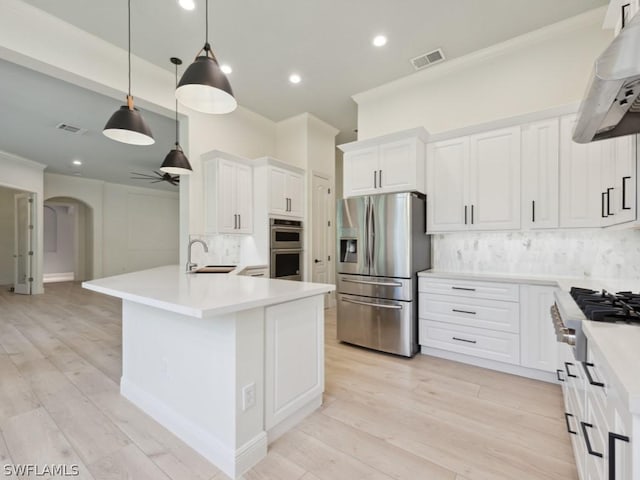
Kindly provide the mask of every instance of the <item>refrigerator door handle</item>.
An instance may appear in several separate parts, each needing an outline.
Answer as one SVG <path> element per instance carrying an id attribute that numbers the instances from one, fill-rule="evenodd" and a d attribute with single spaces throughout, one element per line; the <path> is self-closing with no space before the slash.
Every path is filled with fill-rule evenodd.
<path id="1" fill-rule="evenodd" d="M 402 305 L 389 305 L 381 304 L 366 302 L 344 298 L 343 297 L 342 301 L 349 303 L 368 306 L 380 308 L 389 309 L 399 310 L 403 308 Z"/>
<path id="2" fill-rule="evenodd" d="M 364 243 L 365 243 L 364 247 L 365 267 L 368 271 L 370 265 L 369 262 L 369 208 L 369 204 L 368 199 L 365 199 L 365 228 Z"/>
<path id="3" fill-rule="evenodd" d="M 370 268 L 373 269 L 375 256 L 375 237 L 376 233 L 375 216 L 374 211 L 373 204 L 371 204 L 370 213 L 370 244 L 369 248 L 370 250 Z"/>
<path id="4" fill-rule="evenodd" d="M 382 282 L 374 281 L 356 280 L 348 278 L 345 278 L 341 281 L 345 282 L 350 283 L 370 285 L 378 286 L 391 287 L 401 287 L 404 285 L 399 282 Z"/>

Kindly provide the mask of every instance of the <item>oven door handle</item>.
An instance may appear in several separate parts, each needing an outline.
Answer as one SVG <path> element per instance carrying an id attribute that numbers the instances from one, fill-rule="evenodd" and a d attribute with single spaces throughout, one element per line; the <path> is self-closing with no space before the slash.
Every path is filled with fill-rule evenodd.
<path id="1" fill-rule="evenodd" d="M 342 301 L 349 303 L 368 306 L 380 308 L 389 309 L 399 310 L 403 308 L 402 305 L 391 305 L 379 304 L 348 299 L 349 298 L 342 298 Z"/>
<path id="2" fill-rule="evenodd" d="M 399 282 L 383 282 L 373 281 L 357 280 L 346 278 L 341 281 L 350 283 L 370 285 L 388 287 L 402 287 L 403 284 Z"/>

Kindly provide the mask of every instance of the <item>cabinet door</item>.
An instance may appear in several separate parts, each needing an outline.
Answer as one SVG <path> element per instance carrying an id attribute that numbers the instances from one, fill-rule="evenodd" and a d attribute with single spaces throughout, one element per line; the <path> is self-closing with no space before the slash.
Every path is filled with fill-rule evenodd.
<path id="1" fill-rule="evenodd" d="M 610 196 L 609 201 L 610 211 L 613 215 L 609 216 L 610 224 L 620 224 L 636 220 L 636 140 L 635 136 L 630 135 L 628 136 L 620 137 L 614 140 L 614 149 L 613 153 L 614 159 L 613 164 L 605 167 L 613 171 L 611 185 L 606 186 L 613 189 L 608 191 Z"/>
<path id="2" fill-rule="evenodd" d="M 287 178 L 286 193 L 289 200 L 289 207 L 288 216 L 303 217 L 304 209 L 304 179 L 301 175 L 293 173 L 288 173 Z"/>
<path id="3" fill-rule="evenodd" d="M 377 176 L 379 168 L 378 155 L 379 149 L 377 146 L 356 151 L 344 153 L 343 168 L 344 197 L 356 196 L 366 194 L 379 193 Z"/>
<path id="4" fill-rule="evenodd" d="M 433 143 L 427 146 L 427 233 L 446 232 L 467 229 L 469 218 L 466 181 L 468 177 L 469 149 L 468 137 Z"/>
<path id="5" fill-rule="evenodd" d="M 576 119 L 575 115 L 561 117 L 560 136 L 560 227 L 596 227 L 601 226 L 604 215 L 605 202 L 606 198 L 603 194 L 603 187 L 601 181 L 601 160 L 607 147 L 607 141 L 599 141 L 586 144 L 578 144 L 571 139 Z"/>
<path id="6" fill-rule="evenodd" d="M 558 228 L 558 220 L 559 192 L 558 188 L 559 176 L 559 120 L 555 118 L 524 126 L 522 130 L 522 200 L 522 225 L 531 229 L 544 228 Z"/>
<path id="7" fill-rule="evenodd" d="M 281 215 L 288 215 L 286 188 L 288 172 L 284 170 L 271 166 L 269 174 L 269 210 L 270 214 Z"/>
<path id="8" fill-rule="evenodd" d="M 418 173 L 419 163 L 424 161 L 424 156 L 419 149 L 424 149 L 424 144 L 416 138 L 411 138 L 382 145 L 379 148 L 379 158 L 378 183 L 381 188 L 381 192 L 420 191 L 424 193 L 423 183 Z"/>
<path id="9" fill-rule="evenodd" d="M 558 362 L 557 357 L 558 346 L 550 314 L 550 309 L 554 302 L 554 287 L 534 286 L 522 285 L 520 289 L 520 313 L 521 323 L 520 327 L 521 355 L 521 365 L 527 367 L 552 372 L 556 371 Z"/>
<path id="10" fill-rule="evenodd" d="M 234 193 L 236 206 L 235 211 L 238 216 L 236 233 L 253 233 L 253 195 L 252 170 L 250 166 L 241 164 L 236 164 L 236 177 L 234 185 L 235 191 Z"/>
<path id="11" fill-rule="evenodd" d="M 236 179 L 236 163 L 221 159 L 218 162 L 218 173 L 216 182 L 214 186 L 217 192 L 217 232 L 232 233 L 237 233 L 236 226 L 235 215 L 237 214 L 236 207 L 236 191 L 235 187 Z"/>
<path id="12" fill-rule="evenodd" d="M 471 229 L 488 230 L 495 230 L 518 229 L 520 225 L 520 127 L 513 127 L 470 136 L 470 142 L 469 195 L 471 207 Z"/>

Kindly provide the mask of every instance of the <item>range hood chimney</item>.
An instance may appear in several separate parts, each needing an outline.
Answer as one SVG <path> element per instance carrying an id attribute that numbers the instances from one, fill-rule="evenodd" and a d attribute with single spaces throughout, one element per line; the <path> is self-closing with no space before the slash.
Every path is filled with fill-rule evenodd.
<path id="1" fill-rule="evenodd" d="M 640 133 L 640 14 L 638 13 L 613 41 L 595 62 L 591 82 L 581 105 L 573 136 L 574 142 L 585 143 L 620 136 Z"/>

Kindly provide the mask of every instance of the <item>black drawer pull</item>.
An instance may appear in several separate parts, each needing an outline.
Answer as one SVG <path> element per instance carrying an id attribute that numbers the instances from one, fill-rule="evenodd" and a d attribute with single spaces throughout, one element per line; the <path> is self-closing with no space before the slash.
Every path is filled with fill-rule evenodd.
<path id="1" fill-rule="evenodd" d="M 577 378 L 577 375 L 571 374 L 570 371 L 569 366 L 574 366 L 574 364 L 570 362 L 564 362 L 566 372 L 568 377 Z"/>
<path id="2" fill-rule="evenodd" d="M 589 369 L 589 367 L 594 367 L 593 363 L 586 362 L 582 362 L 585 373 L 590 384 L 594 386 L 603 387 L 604 389 L 605 384 L 594 380 Z"/>
<path id="3" fill-rule="evenodd" d="M 616 476 L 616 463 L 615 458 L 616 454 L 615 445 L 615 441 L 618 440 L 623 441 L 628 443 L 630 441 L 628 436 L 620 435 L 615 433 L 609 432 L 608 435 L 608 448 L 609 456 L 608 454 L 609 476 L 609 480 L 615 480 Z"/>
<path id="4" fill-rule="evenodd" d="M 572 414 L 564 412 L 565 418 L 566 426 L 568 433 L 572 434 L 577 435 L 577 431 L 571 430 L 570 424 L 569 417 L 574 417 Z"/>
<path id="5" fill-rule="evenodd" d="M 452 337 L 453 340 L 459 341 L 467 343 L 476 344 L 477 342 L 478 341 L 472 340 L 470 340 L 456 337 Z"/>
<path id="6" fill-rule="evenodd" d="M 476 315 L 476 312 L 463 310 L 456 309 L 452 309 L 452 312 L 461 313 Z"/>
<path id="7" fill-rule="evenodd" d="M 625 176 L 623 177 L 622 178 L 622 209 L 625 210 L 629 210 L 632 208 L 631 207 L 626 206 L 626 189 L 627 191 L 626 182 L 628 180 L 632 178 L 629 176 Z"/>
<path id="8" fill-rule="evenodd" d="M 476 291 L 476 289 L 474 288 L 458 287 L 452 286 L 451 288 L 454 290 L 471 291 Z"/>
<path id="9" fill-rule="evenodd" d="M 565 381 L 560 375 L 563 371 L 564 370 L 558 369 L 556 371 L 558 381 L 560 382 L 564 382 Z"/>
<path id="10" fill-rule="evenodd" d="M 584 422 L 580 422 L 584 437 L 587 450 L 590 455 L 602 458 L 604 454 L 594 451 L 592 448 L 589 436 L 587 430 L 587 428 L 593 428 L 593 425 L 589 423 Z"/>

